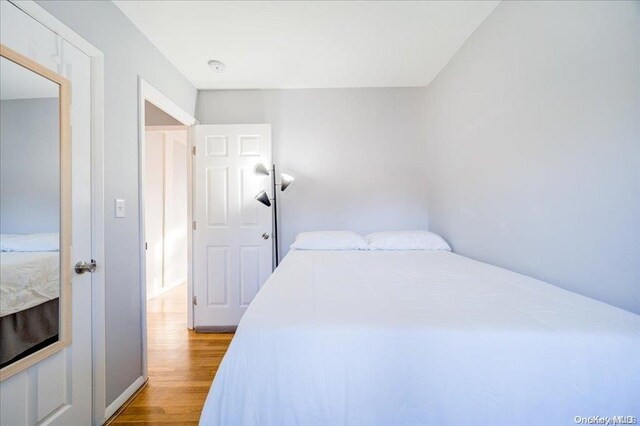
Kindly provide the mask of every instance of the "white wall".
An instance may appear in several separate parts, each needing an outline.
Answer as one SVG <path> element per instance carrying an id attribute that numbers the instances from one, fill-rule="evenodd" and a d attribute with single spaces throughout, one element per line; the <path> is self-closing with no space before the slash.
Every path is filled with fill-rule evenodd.
<path id="1" fill-rule="evenodd" d="M 187 278 L 187 252 L 188 248 L 187 233 L 188 229 L 187 212 L 187 162 L 189 161 L 187 145 L 187 134 L 186 130 L 147 130 L 145 134 L 145 148 L 146 152 L 145 165 L 146 170 L 145 193 L 145 237 L 148 244 L 146 260 L 147 300 L 155 297 L 167 290 L 185 282 Z"/>
<path id="2" fill-rule="evenodd" d="M 317 230 L 353 230 L 364 234 L 379 230 L 425 229 L 427 225 L 424 158 L 425 154 L 424 120 L 425 114 L 424 89 L 414 88 L 387 89 L 240 90 L 199 92 L 195 117 L 203 124 L 271 123 L 273 133 L 273 157 L 279 170 L 294 175 L 297 181 L 283 193 L 279 207 L 282 257 L 298 232 Z"/>
<path id="3" fill-rule="evenodd" d="M 640 7 L 638 2 L 503 2 L 491 14 L 427 89 L 427 158 L 430 229 L 443 235 L 458 253 L 542 279 L 573 291 L 640 313 Z"/>
<path id="4" fill-rule="evenodd" d="M 105 199 L 107 208 L 106 221 L 106 392 L 107 405 L 111 403 L 142 374 L 141 319 L 141 298 L 138 195 L 138 133 L 137 77 L 141 76 L 186 111 L 193 114 L 197 91 L 186 79 L 126 17 L 111 1 L 37 1 L 40 5 L 101 50 L 104 54 L 105 88 Z M 123 198 L 126 203 L 127 218 L 115 219 L 112 211 L 114 198 Z"/>
<path id="5" fill-rule="evenodd" d="M 164 174 L 165 158 L 164 134 L 161 132 L 145 131 L 145 237 L 147 245 L 146 256 L 146 286 L 147 300 L 156 295 L 163 287 L 164 237 L 164 188 L 165 178 Z"/>
<path id="6" fill-rule="evenodd" d="M 10 233 L 59 232 L 60 208 L 59 117 L 59 98 L 37 98 L 35 99 L 7 100 L 0 101 L 0 182 L 0 233 Z"/>
<path id="7" fill-rule="evenodd" d="M 187 234 L 189 227 L 187 213 L 187 198 L 188 181 L 187 162 L 191 160 L 187 146 L 187 135 L 186 131 L 174 131 L 166 133 L 165 194 L 164 261 L 164 271 L 163 288 L 167 289 L 178 284 L 186 282 L 188 261 L 187 257 L 188 249 L 188 241 Z"/>

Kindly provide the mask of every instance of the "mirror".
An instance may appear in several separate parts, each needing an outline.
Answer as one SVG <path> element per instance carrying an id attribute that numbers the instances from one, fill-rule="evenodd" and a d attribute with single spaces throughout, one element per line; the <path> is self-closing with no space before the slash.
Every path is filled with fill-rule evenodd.
<path id="1" fill-rule="evenodd" d="M 25 57 L 2 46 L 0 58 L 0 371 L 2 379 L 21 370 L 69 344 L 69 254 L 70 231 L 69 178 L 69 101 L 67 80 Z"/>

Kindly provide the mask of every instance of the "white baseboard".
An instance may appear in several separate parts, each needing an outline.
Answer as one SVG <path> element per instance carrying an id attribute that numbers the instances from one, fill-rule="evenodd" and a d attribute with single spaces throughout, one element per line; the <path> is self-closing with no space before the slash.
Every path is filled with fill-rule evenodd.
<path id="1" fill-rule="evenodd" d="M 177 280 L 159 289 L 147 294 L 147 301 L 159 296 L 165 293 L 182 284 L 186 283 L 186 278 L 178 280 Z"/>
<path id="2" fill-rule="evenodd" d="M 145 377 L 141 376 L 132 383 L 123 393 L 106 408 L 105 414 L 105 418 L 108 419 L 115 414 L 120 407 L 142 386 L 143 386 L 145 382 Z"/>

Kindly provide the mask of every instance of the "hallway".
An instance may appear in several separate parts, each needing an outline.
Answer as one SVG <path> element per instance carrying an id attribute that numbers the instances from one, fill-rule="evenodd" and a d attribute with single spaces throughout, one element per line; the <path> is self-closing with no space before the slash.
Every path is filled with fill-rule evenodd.
<path id="1" fill-rule="evenodd" d="M 129 424 L 197 424 L 201 410 L 216 371 L 231 341 L 233 334 L 197 334 L 187 328 L 186 283 L 149 301 L 147 310 L 148 320 L 148 355 L 149 377 L 147 385 L 119 415 L 112 420 L 110 424 L 124 425 Z"/>

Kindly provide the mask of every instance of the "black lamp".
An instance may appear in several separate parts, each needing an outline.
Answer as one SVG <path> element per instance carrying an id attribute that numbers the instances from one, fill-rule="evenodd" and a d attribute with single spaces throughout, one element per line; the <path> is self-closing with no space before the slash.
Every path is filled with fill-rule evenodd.
<path id="1" fill-rule="evenodd" d="M 262 190 L 255 198 L 256 200 L 268 207 L 272 206 L 269 198 L 265 190 Z"/>
<path id="2" fill-rule="evenodd" d="M 268 176 L 270 171 L 267 169 L 265 165 L 261 163 L 257 163 L 254 167 L 254 172 L 257 176 L 258 175 Z"/>
<path id="3" fill-rule="evenodd" d="M 263 163 L 259 163 L 254 166 L 254 172 L 256 175 L 267 176 L 271 175 L 272 181 L 273 198 L 271 200 L 265 190 L 263 190 L 256 195 L 255 199 L 262 204 L 268 207 L 273 206 L 273 220 L 272 224 L 274 252 L 275 254 L 273 262 L 274 268 L 278 266 L 279 262 L 279 253 L 277 217 L 277 195 L 276 186 L 280 186 L 280 190 L 283 191 L 287 189 L 295 179 L 290 175 L 284 173 L 280 175 L 280 183 L 276 183 L 276 166 L 272 164 L 272 168 L 270 171 Z"/>
<path id="4" fill-rule="evenodd" d="M 296 179 L 290 175 L 283 173 L 279 176 L 281 176 L 281 191 L 285 191 L 290 184 Z"/>

